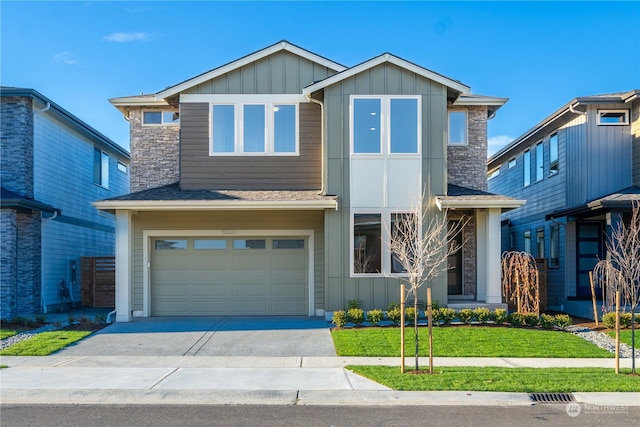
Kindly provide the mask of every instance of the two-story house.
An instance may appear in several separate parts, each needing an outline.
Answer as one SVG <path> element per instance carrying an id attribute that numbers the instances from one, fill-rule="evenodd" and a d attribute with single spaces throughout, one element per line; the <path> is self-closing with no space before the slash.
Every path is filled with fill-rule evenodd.
<path id="1" fill-rule="evenodd" d="M 503 210 L 521 206 L 521 201 L 486 193 L 487 122 L 507 99 L 472 95 L 468 86 L 388 53 L 349 68 L 292 44 L 283 41 L 153 94 L 110 99 L 131 124 L 132 194 L 96 202 L 98 209 L 114 212 L 117 218 L 116 281 L 117 321 L 129 321 L 132 317 L 194 315 L 277 314 L 320 316 L 345 307 L 350 299 L 361 300 L 364 309 L 383 308 L 398 300 L 402 273 L 392 261 L 385 234 L 424 190 L 431 216 L 449 214 L 452 221 L 464 214 L 472 218 L 464 232 L 465 248 L 449 261 L 453 270 L 431 283 L 434 297 L 442 305 L 461 299 L 469 303 L 501 303 L 500 278 L 500 216 Z"/>
<path id="2" fill-rule="evenodd" d="M 538 258 L 547 259 L 547 300 L 550 309 L 561 310 L 572 314 L 593 318 L 592 306 L 579 301 L 591 298 L 589 274 L 598 260 L 605 258 L 607 233 L 621 220 L 627 220 L 633 200 L 640 200 L 640 90 L 633 90 L 628 92 L 575 98 L 543 120 L 488 159 L 489 190 L 526 200 L 526 205 L 503 214 L 503 250 L 523 250 Z M 596 289 L 597 298 L 601 296 L 601 289 Z"/>
<path id="3" fill-rule="evenodd" d="M 0 87 L 1 117 L 1 183 L 0 214 L 2 239 L 1 262 L 1 318 L 9 319 L 16 315 L 29 315 L 59 308 L 63 304 L 80 302 L 80 259 L 86 256 L 113 256 L 115 251 L 115 222 L 113 216 L 98 212 L 91 204 L 94 200 L 126 194 L 129 188 L 129 153 L 117 144 L 48 98 L 33 89 Z"/>

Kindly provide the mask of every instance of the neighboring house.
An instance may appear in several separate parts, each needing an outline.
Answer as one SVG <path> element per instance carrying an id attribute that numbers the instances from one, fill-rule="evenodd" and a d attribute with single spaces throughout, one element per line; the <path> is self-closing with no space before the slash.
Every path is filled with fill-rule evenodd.
<path id="1" fill-rule="evenodd" d="M 593 308 L 587 304 L 580 304 L 578 300 L 591 298 L 589 274 L 598 260 L 606 257 L 606 236 L 621 218 L 627 220 L 633 200 L 640 200 L 640 90 L 633 90 L 628 92 L 575 98 L 488 159 L 489 190 L 526 200 L 526 205 L 503 215 L 503 250 L 517 250 L 529 252 L 535 257 L 547 260 L 548 268 L 547 300 L 549 308 L 593 318 Z M 601 289 L 596 289 L 597 296 L 601 297 Z"/>
<path id="2" fill-rule="evenodd" d="M 60 304 L 80 301 L 80 258 L 84 256 L 113 256 L 115 248 L 115 229 L 113 216 L 98 212 L 91 204 L 95 200 L 127 193 L 129 185 L 129 154 L 115 143 L 46 97 L 32 89 L 1 87 L 1 217 L 2 248 L 1 257 L 1 318 L 8 319 L 14 316 L 34 314 L 60 308 Z M 68 292 L 61 291 L 63 279 Z"/>
<path id="3" fill-rule="evenodd" d="M 110 99 L 131 124 L 132 194 L 96 202 L 98 209 L 116 213 L 117 321 L 150 316 L 254 314 L 324 315 L 345 307 L 350 300 L 361 300 L 364 309 L 382 308 L 399 299 L 402 273 L 393 262 L 384 234 L 424 189 L 433 215 L 444 215 L 440 209 L 450 209 L 450 220 L 458 220 L 463 213 L 472 217 L 464 237 L 468 240 L 462 252 L 450 260 L 453 270 L 432 283 L 434 298 L 443 305 L 462 299 L 468 304 L 501 302 L 500 273 L 500 217 L 502 210 L 520 206 L 523 202 L 486 193 L 487 121 L 507 99 L 470 95 L 470 87 L 390 54 L 384 54 L 350 68 L 283 41 L 153 94 Z"/>

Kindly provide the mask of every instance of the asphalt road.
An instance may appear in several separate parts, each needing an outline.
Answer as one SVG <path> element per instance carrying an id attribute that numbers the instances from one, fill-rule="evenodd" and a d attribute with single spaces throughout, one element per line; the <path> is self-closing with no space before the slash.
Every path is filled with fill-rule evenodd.
<path id="1" fill-rule="evenodd" d="M 333 407 L 313 406 L 267 406 L 155 405 L 0 405 L 0 422 L 2 427 L 57 426 L 73 427 L 112 426 L 160 427 L 165 426 L 240 426 L 244 427 L 259 426 L 327 426 L 344 427 L 348 426 L 385 427 L 418 425 L 454 427 L 475 425 L 496 427 L 561 426 L 566 427 L 581 426 L 595 426 L 599 427 L 636 425 L 640 417 L 640 407 L 612 407 L 580 405 L 579 415 L 575 410 L 569 417 L 565 405 L 551 405 L 545 404 L 531 407 L 443 406 L 396 406 L 392 407 L 340 406 Z"/>

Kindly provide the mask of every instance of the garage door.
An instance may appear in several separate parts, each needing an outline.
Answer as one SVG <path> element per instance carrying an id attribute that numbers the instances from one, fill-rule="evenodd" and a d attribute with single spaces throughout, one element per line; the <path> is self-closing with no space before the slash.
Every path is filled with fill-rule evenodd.
<path id="1" fill-rule="evenodd" d="M 303 238 L 282 237 L 232 238 L 187 237 L 183 238 L 152 238 L 151 252 L 151 316 L 255 315 L 308 315 L 308 260 L 307 241 Z"/>

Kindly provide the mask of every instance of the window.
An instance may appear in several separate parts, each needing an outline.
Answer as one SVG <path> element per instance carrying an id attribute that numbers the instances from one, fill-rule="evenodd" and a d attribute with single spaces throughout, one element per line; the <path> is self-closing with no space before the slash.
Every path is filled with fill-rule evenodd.
<path id="1" fill-rule="evenodd" d="M 544 258 L 545 256 L 545 247 L 544 228 L 542 227 L 543 228 L 538 228 L 536 231 L 536 237 L 537 257 L 540 258 Z"/>
<path id="2" fill-rule="evenodd" d="M 353 274 L 374 273 L 378 274 L 382 272 L 381 262 L 382 244 L 382 231 L 381 214 L 356 213 L 353 217 Z"/>
<path id="3" fill-rule="evenodd" d="M 531 250 L 532 248 L 531 243 L 531 232 L 530 230 L 526 230 L 525 232 L 524 230 L 524 252 L 531 254 L 532 251 Z"/>
<path id="4" fill-rule="evenodd" d="M 549 142 L 550 150 L 550 171 L 548 175 L 553 176 L 557 174 L 559 169 L 558 158 L 558 136 L 556 132 L 550 136 Z"/>
<path id="5" fill-rule="evenodd" d="M 416 216 L 412 213 L 391 213 L 391 233 L 394 237 L 399 234 L 402 236 L 409 238 L 415 236 Z M 390 255 L 391 273 L 407 273 L 405 268 L 395 254 L 391 251 Z M 413 257 L 413 252 L 408 255 Z"/>
<path id="6" fill-rule="evenodd" d="M 211 155 L 298 155 L 298 137 L 297 118 L 298 110 L 297 103 L 288 104 L 271 101 L 255 103 L 211 103 L 212 127 L 211 136 Z"/>
<path id="7" fill-rule="evenodd" d="M 117 166 L 118 171 L 122 172 L 126 174 L 128 173 L 128 165 L 119 160 L 118 159 Z"/>
<path id="8" fill-rule="evenodd" d="M 500 167 L 497 168 L 492 170 L 488 172 L 488 178 L 489 180 L 499 175 L 500 175 Z"/>
<path id="9" fill-rule="evenodd" d="M 419 152 L 419 135 L 420 131 L 419 108 L 419 99 L 415 97 L 385 97 L 352 97 L 352 153 L 357 154 L 415 154 Z"/>
<path id="10" fill-rule="evenodd" d="M 508 168 L 512 168 L 516 166 L 516 158 L 514 157 L 510 159 L 508 163 Z"/>
<path id="11" fill-rule="evenodd" d="M 272 242 L 272 249 L 304 249 L 304 239 L 274 239 Z"/>
<path id="12" fill-rule="evenodd" d="M 143 111 L 143 117 L 142 124 L 145 126 L 162 126 L 179 125 L 179 113 L 176 111 L 161 111 Z"/>
<path id="13" fill-rule="evenodd" d="M 559 267 L 559 243 L 560 239 L 559 232 L 559 224 L 552 224 L 550 227 L 550 246 L 549 261 L 550 267 Z"/>
<path id="14" fill-rule="evenodd" d="M 523 156 L 523 160 L 524 158 L 523 165 L 523 175 L 524 173 L 523 185 L 526 187 L 530 185 L 531 183 L 531 157 L 530 150 L 525 150 Z"/>
<path id="15" fill-rule="evenodd" d="M 224 239 L 194 239 L 194 250 L 223 250 L 227 248 L 227 241 Z"/>
<path id="16" fill-rule="evenodd" d="M 165 239 L 163 240 L 155 240 L 155 250 L 187 250 L 187 240 L 177 239 Z"/>
<path id="17" fill-rule="evenodd" d="M 108 154 L 97 148 L 94 148 L 94 184 L 99 185 L 105 188 L 109 189 L 109 158 Z"/>
<path id="18" fill-rule="evenodd" d="M 466 111 L 449 111 L 448 116 L 448 125 L 449 139 L 448 143 L 451 145 L 467 145 L 467 116 Z"/>
<path id="19" fill-rule="evenodd" d="M 598 125 L 629 125 L 629 110 L 598 110 Z"/>
<path id="20" fill-rule="evenodd" d="M 233 248 L 242 250 L 249 249 L 266 249 L 266 241 L 262 239 L 258 240 L 240 239 L 235 239 L 233 243 Z"/>
<path id="21" fill-rule="evenodd" d="M 544 175 L 544 169 L 543 144 L 544 143 L 540 142 L 536 145 L 536 182 L 540 181 L 543 179 Z"/>
<path id="22" fill-rule="evenodd" d="M 511 233 L 510 231 L 510 250 L 516 250 L 516 233 L 512 231 Z"/>

